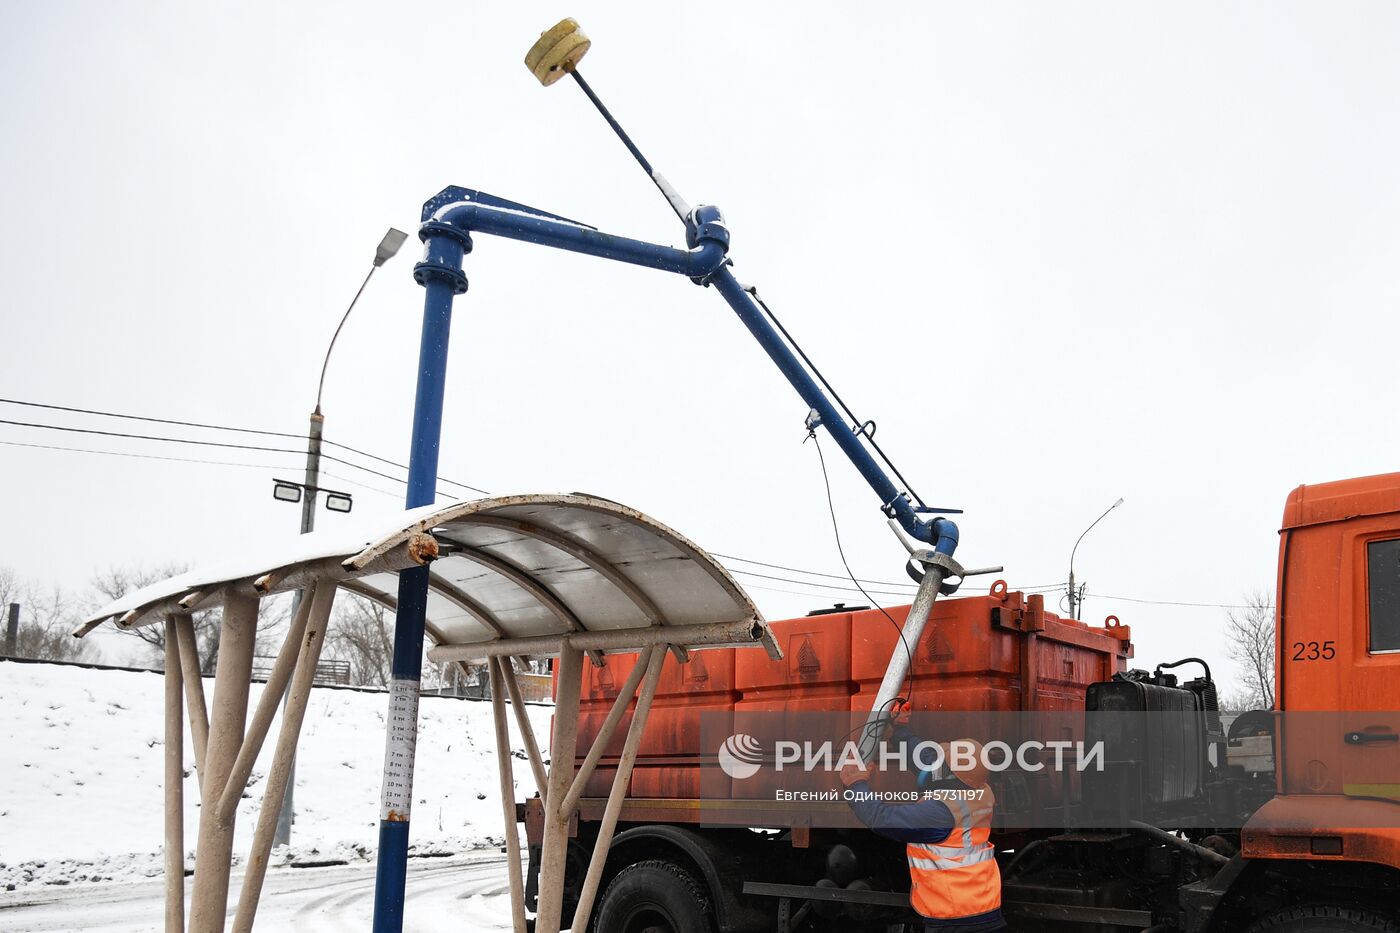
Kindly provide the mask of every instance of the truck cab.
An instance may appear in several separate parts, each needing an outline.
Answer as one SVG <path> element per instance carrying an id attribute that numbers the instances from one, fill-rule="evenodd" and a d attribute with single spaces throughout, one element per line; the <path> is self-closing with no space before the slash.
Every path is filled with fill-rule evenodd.
<path id="1" fill-rule="evenodd" d="M 1261 808 L 1244 827 L 1242 853 L 1253 858 L 1366 862 L 1400 870 L 1400 639 L 1400 472 L 1297 487 L 1287 498 L 1280 535 L 1276 638 L 1276 712 L 1277 797 Z"/>

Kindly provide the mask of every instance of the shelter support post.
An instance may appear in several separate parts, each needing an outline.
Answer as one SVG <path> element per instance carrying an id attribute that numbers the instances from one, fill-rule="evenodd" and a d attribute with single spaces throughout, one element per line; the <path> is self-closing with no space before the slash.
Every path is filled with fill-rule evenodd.
<path id="1" fill-rule="evenodd" d="M 217 801 L 223 818 L 232 819 L 243 790 L 259 755 L 287 683 L 302 652 L 302 637 L 312 605 L 311 599 L 302 599 L 265 684 L 223 794 Z M 334 584 L 319 584 L 316 588 L 324 586 L 334 592 Z"/>
<path id="2" fill-rule="evenodd" d="M 613 835 L 628 788 L 633 767 L 667 652 L 666 646 L 660 645 L 649 649 L 646 665 L 646 673 L 606 805 L 576 909 L 574 929 L 585 928 L 597 894 Z M 639 658 L 638 669 L 642 666 Z"/>
<path id="3" fill-rule="evenodd" d="M 507 657 L 502 659 L 500 671 L 508 693 L 515 718 L 520 731 L 530 765 L 534 774 L 538 791 L 543 801 L 546 795 L 548 780 L 536 737 L 532 725 L 529 720 L 513 665 L 513 658 Z"/>
<path id="4" fill-rule="evenodd" d="M 569 638 L 563 638 L 560 643 L 556 702 L 547 795 L 544 804 L 544 827 L 535 933 L 559 933 L 562 919 L 562 906 L 569 837 L 569 817 L 562 808 L 572 781 L 577 741 L 583 650 L 574 646 Z"/>
<path id="5" fill-rule="evenodd" d="M 624 684 L 619 691 L 607 716 L 598 731 L 590 749 L 573 780 L 568 793 L 561 806 L 564 816 L 571 816 L 581 796 L 616 728 L 630 704 L 643 677 L 650 669 L 651 660 L 657 649 L 655 645 L 642 652 Z"/>
<path id="6" fill-rule="evenodd" d="M 508 720 L 505 709 L 505 687 L 501 669 L 510 663 L 508 659 L 490 657 L 488 661 L 499 776 L 501 801 L 506 845 L 506 869 L 508 873 L 513 933 L 527 933 L 519 840 L 515 807 L 514 781 Z"/>
<path id="7" fill-rule="evenodd" d="M 232 817 L 224 819 L 217 802 L 222 796 L 243 739 L 246 718 L 259 603 L 258 599 L 229 592 L 225 597 L 215 678 L 214 711 L 210 723 L 202 787 L 203 806 L 201 811 L 189 929 L 191 933 L 222 933 L 227 906 L 234 823 Z"/>
<path id="8" fill-rule="evenodd" d="M 184 776 L 183 681 L 179 647 L 179 629 L 174 619 L 168 616 L 165 621 L 164 672 L 164 803 L 165 807 L 164 822 L 165 933 L 184 933 L 184 816 L 183 783 Z"/>
<path id="9" fill-rule="evenodd" d="M 423 646 L 430 577 L 427 564 L 400 572 L 386 733 L 373 922 L 373 933 L 402 933 L 413 778 Z M 410 509 L 435 502 L 453 297 L 468 290 L 461 264 L 472 243 L 466 232 L 426 223 L 419 234 L 425 243 L 424 259 L 415 266 L 415 279 L 426 289 L 405 507 Z"/>
<path id="10" fill-rule="evenodd" d="M 333 581 L 322 580 L 312 586 L 299 607 L 298 617 L 274 668 L 274 676 L 285 657 L 293 660 L 296 668 L 290 675 L 290 689 L 287 693 L 283 716 L 251 848 L 233 926 L 234 933 L 249 933 L 252 929 L 280 813 L 279 801 L 283 800 L 292 775 L 296 748 L 325 638 L 337 587 Z M 275 685 L 270 678 L 261 698 L 274 709 L 283 694 L 288 674 L 284 673 L 280 682 Z M 250 742 L 243 750 L 249 752 Z"/>
<path id="11" fill-rule="evenodd" d="M 205 754 L 208 742 L 209 724 L 196 634 L 192 618 L 187 614 L 174 614 L 173 623 L 178 632 L 178 657 L 181 668 L 191 729 L 191 734 L 198 783 L 202 790 L 205 771 Z"/>

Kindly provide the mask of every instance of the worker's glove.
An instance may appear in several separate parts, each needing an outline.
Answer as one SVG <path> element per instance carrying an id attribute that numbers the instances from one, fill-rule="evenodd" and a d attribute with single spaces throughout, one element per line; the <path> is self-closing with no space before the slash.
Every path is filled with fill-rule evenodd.
<path id="1" fill-rule="evenodd" d="M 841 767 L 840 778 L 843 786 L 848 788 L 856 783 L 869 780 L 870 774 L 867 765 L 851 763 Z"/>
<path id="2" fill-rule="evenodd" d="M 912 707 L 908 701 L 902 698 L 897 698 L 893 702 L 889 712 L 885 718 L 882 733 L 882 738 L 888 740 L 892 738 L 899 727 L 908 725 L 912 711 Z"/>

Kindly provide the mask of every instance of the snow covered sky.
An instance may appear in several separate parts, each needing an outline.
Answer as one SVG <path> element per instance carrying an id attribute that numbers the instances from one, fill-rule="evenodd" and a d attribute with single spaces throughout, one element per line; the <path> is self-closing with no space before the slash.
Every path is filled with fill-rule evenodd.
<path id="1" fill-rule="evenodd" d="M 569 13 L 596 42 L 582 70 L 649 156 L 690 201 L 720 204 L 730 221 L 738 277 L 756 284 L 929 500 L 961 507 L 965 563 L 1004 563 L 1014 584 L 1062 581 L 1073 540 L 1116 497 L 1127 499 L 1080 547 L 1077 570 L 1091 588 L 1086 618 L 1115 612 L 1133 626 L 1143 662 L 1222 652 L 1222 610 L 1115 602 L 1093 594 L 1225 604 L 1273 583 L 1278 515 L 1293 485 L 1397 469 L 1400 439 L 1390 428 L 1400 280 L 1400 7 L 1382 3 L 984 4 L 292 3 L 29 2 L 0 4 L 0 287 L 4 353 L 0 397 L 295 433 L 304 430 L 325 345 L 387 226 L 415 231 L 419 204 L 448 183 L 476 187 L 635 237 L 679 243 L 676 220 L 570 81 L 544 91 L 520 63 L 536 34 Z M 454 322 L 442 474 L 493 491 L 583 490 L 634 504 L 720 553 L 839 573 L 816 455 L 802 443 L 804 408 L 717 296 L 672 276 L 480 236 Z M 297 508 L 272 500 L 270 477 L 297 474 L 297 454 L 186 446 L 0 425 L 0 563 L 35 578 L 82 586 L 97 564 L 214 559 L 298 522 Z M 326 385 L 327 438 L 398 460 L 406 458 L 421 306 L 412 243 L 374 279 L 339 342 Z M 899 581 L 902 558 L 864 484 L 827 444 L 844 538 L 857 573 Z M 2 419 L 280 447 L 298 442 L 0 406 Z M 332 462 L 325 483 L 354 491 L 357 511 L 399 508 L 402 485 Z M 745 579 L 771 618 L 798 613 L 847 595 L 751 577 Z M 261 465 L 220 466 L 9 446 L 20 442 Z"/>

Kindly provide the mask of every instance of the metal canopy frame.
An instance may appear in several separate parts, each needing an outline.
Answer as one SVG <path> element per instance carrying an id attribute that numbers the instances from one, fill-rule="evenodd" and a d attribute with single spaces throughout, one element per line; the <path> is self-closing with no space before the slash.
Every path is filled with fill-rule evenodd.
<path id="1" fill-rule="evenodd" d="M 269 560 L 248 559 L 163 580 L 97 611 L 75 634 L 81 637 L 107 620 L 123 628 L 161 624 L 165 629 L 165 852 L 167 933 L 186 930 L 184 883 L 184 723 L 188 718 L 202 802 L 187 927 L 193 933 L 223 933 L 230 894 L 230 871 L 236 810 L 284 693 L 288 696 L 233 922 L 236 933 L 252 930 L 284 793 L 337 590 L 342 589 L 399 610 L 398 577 L 405 573 L 427 574 L 428 601 L 422 606 L 433 661 L 485 660 L 490 679 L 514 927 L 520 933 L 526 928 L 507 699 L 545 808 L 546 824 L 536 929 L 559 929 L 569 822 L 588 780 L 633 698 L 636 705 L 585 881 L 580 917 L 590 910 L 668 649 L 684 660 L 696 648 L 756 646 L 778 659 L 782 653 L 751 599 L 715 560 L 683 536 L 635 510 L 601 498 L 576 494 L 497 497 L 402 513 L 367 533 L 318 532 L 303 536 L 294 548 L 275 548 Z M 582 663 L 611 652 L 640 652 L 641 658 L 575 774 Z M 558 657 L 558 696 L 550 764 L 547 768 L 522 702 L 513 661 L 525 657 Z M 257 705 L 248 717 L 249 688 L 260 599 L 295 589 L 305 591 Z M 206 699 L 191 615 L 214 606 L 223 608 L 213 695 Z M 411 752 L 395 761 L 391 743 L 380 819 L 407 823 L 411 801 Z M 391 704 L 389 733 L 411 743 L 417 716 L 417 691 L 408 707 Z"/>

